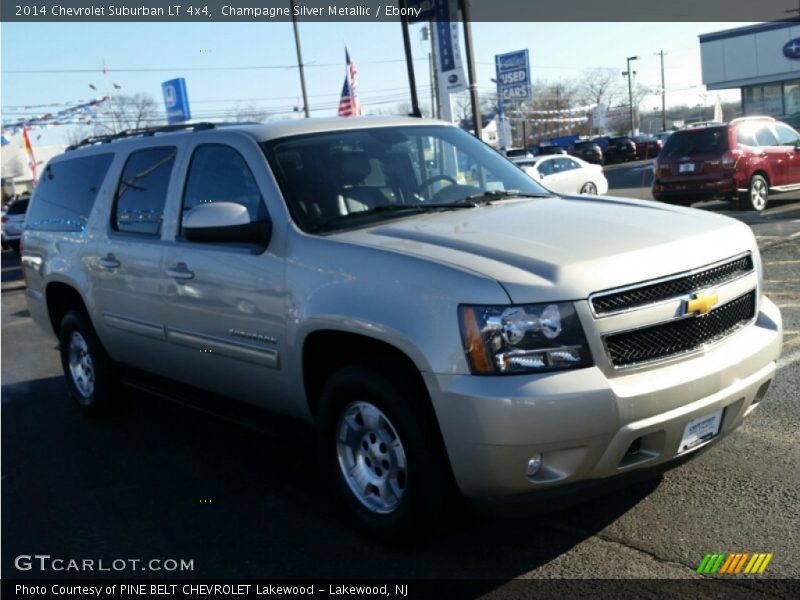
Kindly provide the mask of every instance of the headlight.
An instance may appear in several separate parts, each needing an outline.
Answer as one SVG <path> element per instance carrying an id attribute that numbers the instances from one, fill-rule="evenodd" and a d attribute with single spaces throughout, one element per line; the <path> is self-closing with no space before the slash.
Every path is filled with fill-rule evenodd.
<path id="1" fill-rule="evenodd" d="M 510 306 L 459 306 L 459 314 L 462 337 L 465 352 L 473 374 L 517 374 L 586 367 L 593 364 L 579 320 L 571 303 L 550 303 L 545 304 Z"/>

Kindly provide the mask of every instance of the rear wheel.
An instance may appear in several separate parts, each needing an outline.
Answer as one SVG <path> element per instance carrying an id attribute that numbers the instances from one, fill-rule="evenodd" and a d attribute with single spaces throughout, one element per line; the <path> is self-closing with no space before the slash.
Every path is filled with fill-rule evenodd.
<path id="1" fill-rule="evenodd" d="M 323 474 L 333 487 L 356 526 L 366 533 L 388 542 L 402 542 L 439 523 L 446 510 L 452 511 L 454 498 L 452 479 L 432 411 L 427 403 L 426 392 L 413 378 L 382 360 L 362 360 L 340 369 L 327 382 L 321 396 L 318 417 L 319 450 Z"/>
<path id="2" fill-rule="evenodd" d="M 100 414 L 109 413 L 124 406 L 126 398 L 125 390 L 118 384 L 117 370 L 103 348 L 87 316 L 82 311 L 70 310 L 61 321 L 59 340 L 61 361 L 70 395 L 81 410 L 90 414 Z"/>
<path id="3" fill-rule="evenodd" d="M 751 179 L 749 187 L 747 192 L 741 194 L 739 198 L 739 208 L 742 210 L 749 210 L 762 211 L 767 208 L 769 197 L 769 186 L 765 177 L 759 174 L 755 174 Z"/>
<path id="4" fill-rule="evenodd" d="M 587 182 L 580 188 L 580 194 L 584 194 L 595 195 L 597 194 L 597 189 L 596 185 L 592 182 Z"/>

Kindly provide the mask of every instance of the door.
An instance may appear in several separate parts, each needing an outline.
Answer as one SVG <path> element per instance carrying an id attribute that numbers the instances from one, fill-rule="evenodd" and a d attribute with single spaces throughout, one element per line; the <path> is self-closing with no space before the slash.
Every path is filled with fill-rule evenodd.
<path id="1" fill-rule="evenodd" d="M 787 178 L 786 185 L 793 186 L 800 186 L 800 135 L 793 129 L 787 125 L 782 123 L 775 123 L 775 127 L 779 145 L 784 153 L 786 157 L 787 170 L 786 174 Z"/>
<path id="2" fill-rule="evenodd" d="M 267 212 L 262 186 L 253 173 L 266 172 L 266 160 L 256 146 L 240 148 L 218 143 L 199 144 L 194 148 L 186 171 L 176 234 L 166 253 L 163 278 L 166 329 L 172 368 L 171 378 L 218 393 L 280 410 L 285 397 L 282 392 L 281 357 L 284 346 L 285 314 L 283 257 L 274 253 L 275 239 L 262 245 L 187 240 L 182 234 L 181 223 L 184 215 L 200 203 L 231 202 L 245 206 L 251 221 L 263 219 Z"/>
<path id="3" fill-rule="evenodd" d="M 567 157 L 556 158 L 558 170 L 562 179 L 562 185 L 565 193 L 572 194 L 576 194 L 587 180 L 582 172 L 581 165 L 574 159 Z"/>
<path id="4" fill-rule="evenodd" d="M 788 160 L 786 151 L 782 146 L 778 145 L 777 137 L 773 131 L 770 123 L 762 123 L 757 126 L 754 132 L 755 139 L 757 146 L 756 152 L 766 160 L 770 174 L 770 187 L 783 186 L 787 184 L 788 180 Z"/>
<path id="5" fill-rule="evenodd" d="M 161 359 L 166 340 L 163 319 L 162 276 L 164 247 L 161 240 L 161 231 L 166 200 L 178 148 L 171 146 L 158 146 L 132 152 L 125 161 L 113 200 L 106 234 L 97 245 L 98 253 L 90 266 L 98 312 L 97 319 L 101 321 L 105 334 L 103 341 L 113 359 L 141 369 L 163 374 L 164 365 Z"/>
<path id="6" fill-rule="evenodd" d="M 536 161 L 536 168 L 541 178 L 540 181 L 547 189 L 557 193 L 562 193 L 561 184 L 558 171 L 556 170 L 554 158 L 544 158 Z"/>

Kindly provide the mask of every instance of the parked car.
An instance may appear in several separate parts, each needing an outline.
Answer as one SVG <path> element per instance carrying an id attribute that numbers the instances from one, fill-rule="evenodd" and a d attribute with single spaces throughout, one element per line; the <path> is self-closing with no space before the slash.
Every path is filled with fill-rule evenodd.
<path id="1" fill-rule="evenodd" d="M 604 162 L 603 153 L 601 148 L 597 143 L 590 141 L 579 141 L 574 143 L 570 152 L 571 155 L 593 164 L 598 164 L 602 165 Z"/>
<path id="2" fill-rule="evenodd" d="M 7 206 L 0 219 L 2 223 L 1 227 L 2 245 L 3 248 L 11 248 L 19 255 L 19 246 L 29 202 L 29 197 L 23 197 L 10 202 Z"/>
<path id="3" fill-rule="evenodd" d="M 554 155 L 563 155 L 567 154 L 566 149 L 560 146 L 556 145 L 539 145 L 536 150 L 535 156 Z"/>
<path id="4" fill-rule="evenodd" d="M 738 202 L 739 209 L 762 211 L 767 207 L 771 194 L 800 190 L 800 134 L 788 125 L 769 117 L 742 117 L 727 124 L 685 129 L 676 132 L 669 138 L 656 163 L 653 190 L 653 198 L 671 203 L 688 205 L 696 201 L 717 198 Z"/>
<path id="5" fill-rule="evenodd" d="M 510 148 L 505 151 L 505 155 L 509 158 L 524 157 L 531 157 L 534 155 L 531 149 L 525 148 Z"/>
<path id="6" fill-rule="evenodd" d="M 624 161 L 637 160 L 636 143 L 630 137 L 624 136 L 606 138 L 608 139 L 603 151 L 605 163 L 626 162 Z"/>
<path id="7" fill-rule="evenodd" d="M 518 159 L 514 161 L 520 168 L 551 191 L 561 194 L 587 194 L 591 195 L 606 194 L 608 190 L 608 183 L 601 166 L 588 163 L 576 157 L 554 156 L 546 156 L 533 159 Z"/>
<path id="8" fill-rule="evenodd" d="M 657 157 L 663 147 L 663 143 L 657 138 L 653 136 L 639 135 L 632 138 L 635 144 L 636 154 L 636 158 L 642 160 L 651 159 Z"/>
<path id="9" fill-rule="evenodd" d="M 315 424 L 320 458 L 320 493 L 327 483 L 356 525 L 383 539 L 396 540 L 430 528 L 452 512 L 459 495 L 483 498 L 584 492 L 598 481 L 640 469 L 671 467 L 735 430 L 764 401 L 782 346 L 781 314 L 759 285 L 762 258 L 748 226 L 718 214 L 625 199 L 560 196 L 547 190 L 491 148 L 454 125 L 414 118 L 369 117 L 290 120 L 221 127 L 200 123 L 89 139 L 51 160 L 43 170 L 28 209 L 21 262 L 27 282 L 26 299 L 34 322 L 57 335 L 67 387 L 78 408 L 87 413 L 108 412 L 124 399 L 120 382 L 138 383 L 165 395 L 222 400 L 229 409 L 239 400 Z M 474 179 L 458 167 L 471 161 L 478 165 Z"/>

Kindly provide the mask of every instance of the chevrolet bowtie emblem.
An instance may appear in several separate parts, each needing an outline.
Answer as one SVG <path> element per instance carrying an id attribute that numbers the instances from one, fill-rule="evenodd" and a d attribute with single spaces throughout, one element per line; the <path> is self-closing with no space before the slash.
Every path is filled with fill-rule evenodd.
<path id="1" fill-rule="evenodd" d="M 719 301 L 719 294 L 715 293 L 706 293 L 703 292 L 694 294 L 692 298 L 684 301 L 684 307 L 683 314 L 693 314 L 702 315 L 708 313 Z"/>

